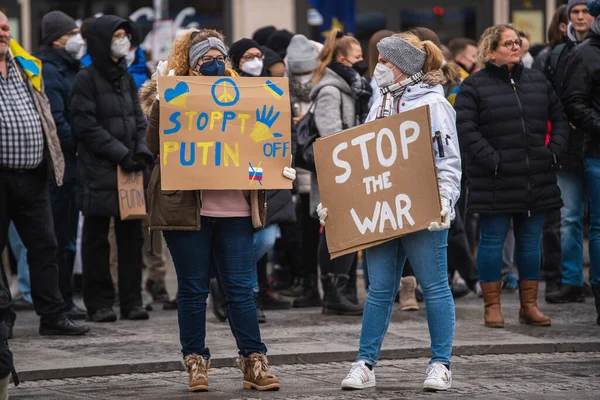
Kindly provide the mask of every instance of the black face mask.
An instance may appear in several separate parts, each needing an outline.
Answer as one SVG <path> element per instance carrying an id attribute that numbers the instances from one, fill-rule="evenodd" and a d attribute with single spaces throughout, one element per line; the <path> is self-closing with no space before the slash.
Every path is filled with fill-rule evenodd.
<path id="1" fill-rule="evenodd" d="M 364 59 L 353 64 L 352 67 L 355 71 L 357 71 L 360 76 L 362 76 L 367 72 L 368 68 L 368 64 Z"/>

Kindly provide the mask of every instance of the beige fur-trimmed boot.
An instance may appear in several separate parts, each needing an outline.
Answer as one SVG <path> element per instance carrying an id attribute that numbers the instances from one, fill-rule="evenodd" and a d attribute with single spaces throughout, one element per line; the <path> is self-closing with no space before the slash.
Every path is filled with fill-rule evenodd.
<path id="1" fill-rule="evenodd" d="M 210 360 L 204 359 L 201 355 L 192 354 L 184 357 L 184 364 L 189 376 L 189 392 L 208 391 L 208 372 L 210 368 Z"/>
<path id="2" fill-rule="evenodd" d="M 243 381 L 243 389 L 255 389 L 261 391 L 279 390 L 280 384 L 276 377 L 270 373 L 268 362 L 266 355 L 257 353 L 251 353 L 248 357 L 240 356 L 237 360 L 237 364 L 244 374 Z"/>

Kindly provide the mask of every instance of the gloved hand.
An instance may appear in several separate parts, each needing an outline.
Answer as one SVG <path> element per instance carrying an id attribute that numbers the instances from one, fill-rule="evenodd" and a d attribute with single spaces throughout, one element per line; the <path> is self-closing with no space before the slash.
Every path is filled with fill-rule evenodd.
<path id="1" fill-rule="evenodd" d="M 131 155 L 127 155 L 121 162 L 120 165 L 123 171 L 126 172 L 135 172 L 136 170 L 136 163 L 135 161 Z"/>
<path id="2" fill-rule="evenodd" d="M 319 218 L 319 221 L 322 227 L 326 225 L 326 221 L 328 214 L 328 210 L 327 208 L 323 208 L 322 203 L 319 203 L 318 207 L 317 208 L 317 214 Z"/>
<path id="3" fill-rule="evenodd" d="M 444 197 L 440 197 L 441 204 L 442 208 L 440 214 L 442 218 L 441 224 L 437 222 L 431 222 L 428 228 L 429 231 L 440 231 L 445 230 L 450 228 L 451 221 L 450 218 L 450 201 Z"/>
<path id="4" fill-rule="evenodd" d="M 159 62 L 156 69 L 157 78 L 156 76 L 156 83 L 157 89 L 156 100 L 160 100 L 160 90 L 158 84 L 158 77 L 161 76 L 165 76 L 166 69 L 168 64 L 168 61 L 164 60 L 166 61 L 159 61 Z M 168 73 L 167 77 L 168 76 L 175 76 L 175 72 L 172 68 Z"/>
<path id="5" fill-rule="evenodd" d="M 296 170 L 292 168 L 288 167 L 285 167 L 283 171 L 283 176 L 288 179 L 292 181 L 294 181 L 296 178 Z"/>
<path id="6" fill-rule="evenodd" d="M 146 157 L 145 157 L 141 155 L 137 154 L 132 157 L 135 163 L 135 171 L 141 171 L 147 168 L 148 165 Z"/>

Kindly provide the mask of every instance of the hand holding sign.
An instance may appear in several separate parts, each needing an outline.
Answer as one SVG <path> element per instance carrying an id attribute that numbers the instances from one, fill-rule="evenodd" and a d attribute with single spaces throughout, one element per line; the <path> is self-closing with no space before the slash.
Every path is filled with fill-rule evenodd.
<path id="1" fill-rule="evenodd" d="M 431 128 L 428 106 L 417 109 L 371 122 L 316 141 L 314 147 L 321 200 L 328 208 L 321 206 L 316 210 L 322 225 L 327 221 L 326 231 L 328 247 L 332 257 L 336 257 L 379 244 L 397 237 L 428 228 L 432 222 L 438 224 L 430 226 L 434 229 L 448 227 L 449 207 L 444 210 L 444 220 L 440 219 L 440 199 L 431 136 Z"/>
<path id="2" fill-rule="evenodd" d="M 428 228 L 429 231 L 440 231 L 449 229 L 451 224 L 450 207 L 450 201 L 443 197 L 439 197 L 442 205 L 442 209 L 440 213 L 443 222 L 439 223 L 437 221 L 431 222 Z"/>

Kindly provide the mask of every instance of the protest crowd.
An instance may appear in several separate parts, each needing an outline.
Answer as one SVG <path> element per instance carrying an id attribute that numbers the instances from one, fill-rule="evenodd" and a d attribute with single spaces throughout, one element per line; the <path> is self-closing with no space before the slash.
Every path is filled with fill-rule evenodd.
<path id="1" fill-rule="evenodd" d="M 213 29 L 190 29 L 175 40 L 170 56 L 156 65 L 146 61 L 137 25 L 113 14 L 86 19 L 80 26 L 67 14 L 54 10 L 42 18 L 42 45 L 30 55 L 11 36 L 8 18 L 0 12 L 0 251 L 7 249 L 2 259 L 0 373 L 4 389 L 14 369 L 9 345 L 20 310 L 34 309 L 40 319 L 39 335 L 84 335 L 99 324 L 122 319 L 152 323 L 151 308 L 160 307 L 177 313 L 182 352 L 191 391 L 209 390 L 210 351 L 205 343 L 207 305 L 220 322 L 229 324 L 237 344 L 244 389 L 278 390 L 281 382 L 270 372 L 266 344 L 261 341 L 260 324 L 269 323 L 268 311 L 320 307 L 324 314 L 363 319 L 358 355 L 341 385 L 345 390 L 375 387 L 375 369 L 392 313 L 426 307 L 432 355 L 422 388 L 433 391 L 450 389 L 455 318 L 454 302 L 472 293 L 482 298 L 484 325 L 491 328 L 505 328 L 500 297 L 517 290 L 520 301 L 519 322 L 537 327 L 551 326 L 553 314 L 543 315 L 538 308 L 538 291 L 548 304 L 594 301 L 600 326 L 600 133 L 600 0 L 570 0 L 555 11 L 545 45 L 530 46 L 527 36 L 510 25 L 489 26 L 477 41 L 459 37 L 442 44 L 435 32 L 423 27 L 406 32 L 379 31 L 372 36 L 365 52 L 356 38 L 333 28 L 322 44 L 269 25 L 234 43 Z M 293 189 L 261 190 L 162 190 L 160 165 L 164 149 L 160 141 L 164 88 L 159 88 L 159 76 L 288 79 L 292 160 L 280 173 Z M 428 105 L 440 216 L 421 230 L 332 258 L 334 249 L 326 236 L 336 204 L 327 204 L 320 188 L 313 153 L 315 139 L 415 110 Z M 146 192 L 147 216 L 133 219 L 122 218 L 118 186 L 120 174 L 138 174 Z M 177 275 L 177 292 L 167 292 L 165 279 L 171 260 Z M 590 274 L 584 277 L 584 236 L 589 239 Z M 358 287 L 365 285 L 367 302 L 358 301 Z M 153 301 L 144 302 L 144 289 Z M 81 294 L 84 303 L 73 302 Z M 356 193 L 358 203 L 365 193 Z"/>

